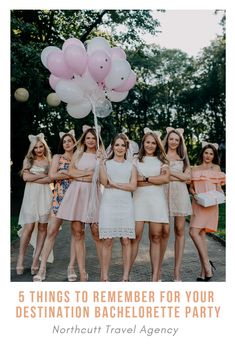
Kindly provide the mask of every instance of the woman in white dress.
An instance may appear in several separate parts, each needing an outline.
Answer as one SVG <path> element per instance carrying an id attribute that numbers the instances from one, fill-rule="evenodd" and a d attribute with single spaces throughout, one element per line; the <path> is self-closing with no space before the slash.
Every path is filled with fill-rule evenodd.
<path id="1" fill-rule="evenodd" d="M 158 133 L 145 128 L 139 154 L 136 164 L 138 175 L 138 179 L 137 188 L 133 195 L 136 226 L 136 239 L 132 240 L 132 254 L 131 263 L 133 264 L 137 256 L 139 244 L 140 240 L 141 240 L 145 222 L 149 223 L 150 254 L 152 273 L 152 281 L 160 281 L 162 263 L 169 237 L 168 231 L 169 227 L 169 220 L 167 200 L 164 190 L 164 184 L 169 183 L 169 171 L 168 162 Z"/>
<path id="2" fill-rule="evenodd" d="M 24 160 L 21 172 L 23 179 L 26 183 L 25 188 L 24 195 L 19 217 L 19 223 L 22 227 L 19 253 L 16 268 L 17 275 L 22 275 L 24 271 L 24 257 L 36 224 L 38 228 L 37 231 L 37 236 L 36 247 L 31 268 L 31 273 L 33 276 L 37 272 L 39 265 L 39 258 L 44 242 L 46 236 L 48 219 L 52 202 L 52 192 L 49 184 L 51 181 L 48 174 L 51 158 L 51 153 L 42 133 L 35 135 L 29 135 L 30 145 L 26 156 Z"/>
<path id="3" fill-rule="evenodd" d="M 170 182 L 166 187 L 166 191 L 168 200 L 170 216 L 174 218 L 174 225 L 175 243 L 174 250 L 175 254 L 174 265 L 174 281 L 176 282 L 181 281 L 181 267 L 184 249 L 184 245 L 185 241 L 184 237 L 185 227 L 185 218 L 187 215 L 191 215 L 192 211 L 189 194 L 186 183 L 190 181 L 191 175 L 190 166 L 183 136 L 184 129 L 179 128 L 175 129 L 168 127 L 167 130 L 167 134 L 164 140 L 164 145 L 168 160 L 170 164 Z"/>
<path id="4" fill-rule="evenodd" d="M 112 253 L 112 249 L 114 238 L 120 238 L 121 240 L 123 256 L 123 281 L 128 281 L 129 277 L 131 262 L 131 244 L 130 239 L 135 239 L 135 226 L 132 193 L 136 188 L 137 184 L 137 172 L 135 167 L 130 161 L 126 160 L 126 155 L 128 150 L 129 142 L 124 134 L 118 134 L 113 140 L 111 146 L 111 154 L 106 162 L 101 161 L 100 168 L 100 181 L 105 188 L 101 199 L 99 219 L 99 233 L 100 239 L 103 239 L 102 260 L 101 281 L 108 281 L 108 274 Z"/>

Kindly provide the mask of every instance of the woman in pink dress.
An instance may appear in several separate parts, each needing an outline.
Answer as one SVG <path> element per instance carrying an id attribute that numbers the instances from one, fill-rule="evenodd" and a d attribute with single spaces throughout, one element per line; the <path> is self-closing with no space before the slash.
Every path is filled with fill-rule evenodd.
<path id="1" fill-rule="evenodd" d="M 33 281 L 41 281 L 45 280 L 46 274 L 46 264 L 48 260 L 50 254 L 53 249 L 57 235 L 58 235 L 62 222 L 62 219 L 56 217 L 59 207 L 68 188 L 71 182 L 72 178 L 68 173 L 68 169 L 75 149 L 76 141 L 73 130 L 69 131 L 71 132 L 65 133 L 61 132 L 60 135 L 59 149 L 58 154 L 53 155 L 52 163 L 49 172 L 50 180 L 54 180 L 55 184 L 53 192 L 53 197 L 52 208 L 49 222 L 48 226 L 47 235 L 43 248 L 41 258 L 41 262 L 39 270 L 36 276 L 34 276 Z M 70 262 L 68 267 L 67 272 L 68 281 L 76 281 L 77 276 L 74 270 L 74 266 L 76 261 L 74 241 L 73 236 L 71 242 L 70 258 Z"/>
<path id="2" fill-rule="evenodd" d="M 214 232 L 217 230 L 218 222 L 218 205 L 203 207 L 197 203 L 197 194 L 213 190 L 223 192 L 221 187 L 225 182 L 225 174 L 220 169 L 217 149 L 219 145 L 203 142 L 203 147 L 199 159 L 201 164 L 192 168 L 192 177 L 190 187 L 190 191 L 193 196 L 192 208 L 193 212 L 190 222 L 190 235 L 197 249 L 199 255 L 201 266 L 201 271 L 200 275 L 197 279 L 197 281 L 209 281 L 213 276 L 213 268 L 215 269 L 213 264 L 209 259 L 206 238 L 206 232 Z"/>
<path id="3" fill-rule="evenodd" d="M 91 232 L 96 245 L 97 252 L 100 263 L 101 263 L 102 242 L 99 238 L 98 229 L 98 217 L 100 196 L 101 196 L 99 182 L 93 178 L 96 171 L 98 171 L 97 164 L 97 153 L 105 155 L 105 150 L 101 140 L 99 137 L 99 151 L 97 151 L 97 139 L 95 129 L 84 125 L 82 135 L 78 142 L 77 147 L 70 164 L 69 173 L 73 178 L 73 179 L 67 191 L 59 208 L 57 215 L 58 218 L 68 220 L 72 222 L 72 232 L 75 242 L 75 250 L 80 276 L 80 281 L 88 281 L 88 275 L 85 268 L 85 241 L 84 224 L 90 224 Z"/>
<path id="4" fill-rule="evenodd" d="M 175 254 L 174 263 L 174 281 L 177 282 L 181 281 L 181 267 L 184 249 L 184 245 L 185 241 L 184 237 L 185 229 L 185 217 L 192 214 L 192 209 L 189 194 L 186 183 L 190 181 L 191 174 L 189 161 L 183 135 L 184 129 L 179 128 L 175 129 L 168 126 L 167 130 L 167 134 L 164 140 L 164 146 L 170 166 L 170 183 L 166 185 L 166 189 L 169 208 L 170 217 L 174 217 L 174 227 L 175 241 L 174 250 Z"/>

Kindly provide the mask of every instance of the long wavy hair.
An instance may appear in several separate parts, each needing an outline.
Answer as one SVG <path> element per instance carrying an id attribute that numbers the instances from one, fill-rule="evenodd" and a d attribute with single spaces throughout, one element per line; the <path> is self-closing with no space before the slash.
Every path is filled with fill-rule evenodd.
<path id="1" fill-rule="evenodd" d="M 157 134 L 152 131 L 145 133 L 145 134 L 142 139 L 140 148 L 139 153 L 138 160 L 141 162 L 143 162 L 143 160 L 146 154 L 145 151 L 144 147 L 144 143 L 146 139 L 148 136 L 152 136 L 156 142 L 156 149 L 154 153 L 154 156 L 158 157 L 158 158 L 161 162 L 165 164 L 169 164 L 168 160 L 167 159 L 166 154 L 163 147 L 162 143 L 160 139 L 157 135 Z"/>
<path id="2" fill-rule="evenodd" d="M 30 169 L 32 166 L 34 162 L 36 155 L 34 149 L 37 143 L 37 142 L 41 142 L 44 146 L 44 155 L 47 159 L 50 164 L 51 160 L 51 152 L 49 147 L 47 143 L 44 138 L 39 136 L 35 136 L 35 139 L 30 143 L 28 151 L 25 157 L 23 162 L 23 166 L 20 172 L 20 176 L 21 174 L 22 176 L 25 169 Z"/>
<path id="3" fill-rule="evenodd" d="M 203 147 L 201 151 L 199 156 L 198 161 L 201 164 L 203 161 L 203 155 L 206 149 L 212 149 L 214 154 L 214 156 L 212 162 L 214 164 L 215 164 L 219 165 L 220 163 L 219 157 L 218 154 L 218 150 L 211 144 L 209 143 Z"/>
<path id="4" fill-rule="evenodd" d="M 116 142 L 118 139 L 122 139 L 125 145 L 126 149 L 126 151 L 124 156 L 125 160 L 127 157 L 127 153 L 129 146 L 129 140 L 126 134 L 122 133 L 120 133 L 116 135 L 111 142 L 110 148 L 107 160 L 109 160 L 113 159 L 114 155 L 114 146 Z"/>
<path id="5" fill-rule="evenodd" d="M 187 150 L 183 136 L 176 130 L 171 130 L 165 137 L 163 141 L 163 145 L 166 153 L 167 155 L 169 147 L 168 144 L 169 136 L 173 133 L 174 133 L 178 136 L 180 140 L 179 145 L 177 148 L 177 153 L 182 161 L 183 161 L 183 171 L 190 167 L 190 164 L 187 152 Z"/>
<path id="6" fill-rule="evenodd" d="M 97 138 L 96 131 L 94 128 L 90 128 L 83 132 L 76 145 L 77 148 L 74 154 L 74 161 L 79 161 L 81 158 L 84 152 L 86 152 L 87 148 L 85 144 L 85 139 L 87 134 L 90 133 L 95 137 L 95 138 L 97 142 Z M 104 153 L 105 155 L 105 148 L 100 135 L 99 138 L 99 149 L 101 149 Z"/>

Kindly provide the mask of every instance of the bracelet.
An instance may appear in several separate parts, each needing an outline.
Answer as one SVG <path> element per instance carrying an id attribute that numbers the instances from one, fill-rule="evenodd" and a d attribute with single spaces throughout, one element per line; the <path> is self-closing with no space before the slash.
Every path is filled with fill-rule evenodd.
<path id="1" fill-rule="evenodd" d="M 145 177 L 144 175 L 143 180 L 143 181 L 148 183 L 149 181 L 149 177 Z"/>

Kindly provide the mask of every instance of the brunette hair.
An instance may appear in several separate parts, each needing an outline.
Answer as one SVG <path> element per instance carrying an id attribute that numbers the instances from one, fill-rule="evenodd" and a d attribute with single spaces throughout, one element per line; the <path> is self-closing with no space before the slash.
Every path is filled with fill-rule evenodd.
<path id="1" fill-rule="evenodd" d="M 148 136 L 152 136 L 156 142 L 157 146 L 155 152 L 154 151 L 154 156 L 157 156 L 160 161 L 165 164 L 169 164 L 168 160 L 167 159 L 166 154 L 163 147 L 162 143 L 160 139 L 155 132 L 152 131 L 150 132 L 145 133 L 142 139 L 140 148 L 139 153 L 138 160 L 143 163 L 143 159 L 145 155 L 144 144 L 145 140 Z"/>
<path id="2" fill-rule="evenodd" d="M 178 136 L 180 140 L 179 145 L 177 148 L 177 153 L 183 162 L 183 171 L 190 167 L 190 164 L 187 152 L 187 149 L 184 140 L 183 135 L 178 132 L 178 131 L 174 129 L 175 130 L 171 130 L 165 137 L 163 141 L 163 144 L 165 149 L 166 155 L 168 152 L 168 141 L 170 134 L 174 133 Z"/>
<path id="3" fill-rule="evenodd" d="M 220 163 L 218 154 L 218 150 L 215 148 L 213 144 L 208 143 L 208 144 L 203 147 L 200 153 L 199 158 L 199 163 L 201 164 L 203 161 L 203 155 L 206 149 L 211 149 L 213 150 L 214 156 L 212 162 L 214 164 L 215 164 L 219 165 Z"/>
<path id="4" fill-rule="evenodd" d="M 74 144 L 74 145 L 73 151 L 74 153 L 77 147 L 76 146 L 76 141 L 75 136 L 70 133 L 65 133 L 61 138 L 59 142 L 58 149 L 58 154 L 63 154 L 65 151 L 63 146 L 64 140 L 64 138 L 68 136 L 73 140 Z"/>
<path id="5" fill-rule="evenodd" d="M 126 160 L 127 151 L 129 147 L 129 140 L 126 134 L 122 133 L 120 133 L 116 135 L 111 142 L 110 148 L 109 150 L 109 154 L 107 160 L 111 160 L 114 156 L 114 146 L 116 142 L 118 139 L 122 139 L 124 141 L 126 149 L 126 153 L 125 153 L 124 157 Z"/>

